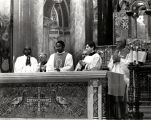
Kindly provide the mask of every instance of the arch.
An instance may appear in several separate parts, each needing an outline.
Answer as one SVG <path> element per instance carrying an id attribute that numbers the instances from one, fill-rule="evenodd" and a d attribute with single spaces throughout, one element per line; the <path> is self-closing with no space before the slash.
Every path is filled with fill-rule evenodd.
<path id="1" fill-rule="evenodd" d="M 149 9 L 149 5 L 147 1 L 143 0 L 139 0 L 132 2 L 130 5 L 130 10 L 132 10 L 132 12 L 135 8 L 138 9 L 142 8 L 145 9 Z"/>
<path id="2" fill-rule="evenodd" d="M 51 27 L 59 27 L 59 20 L 58 13 L 54 5 L 53 6 L 51 10 L 50 17 L 50 18 L 52 22 Z"/>
<path id="3" fill-rule="evenodd" d="M 53 7 L 55 8 L 58 15 L 59 25 L 60 29 L 62 27 L 68 28 L 70 23 L 69 23 L 70 9 L 69 11 L 70 7 L 69 4 L 70 6 L 70 0 L 63 0 L 62 3 L 57 4 L 59 3 L 54 3 L 53 0 L 45 0 L 44 3 L 44 17 L 50 18 L 51 14 L 50 14 Z"/>

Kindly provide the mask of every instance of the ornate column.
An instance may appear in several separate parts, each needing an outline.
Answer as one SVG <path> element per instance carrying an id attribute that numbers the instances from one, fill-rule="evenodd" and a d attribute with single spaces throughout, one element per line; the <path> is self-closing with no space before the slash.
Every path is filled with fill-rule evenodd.
<path id="1" fill-rule="evenodd" d="M 90 80 L 88 90 L 89 88 L 89 93 L 88 91 L 89 95 L 88 108 L 89 113 L 88 111 L 88 119 L 101 120 L 104 118 L 102 117 L 106 117 L 105 114 L 105 104 L 106 106 L 105 101 L 106 101 L 105 90 L 104 91 L 106 84 L 107 81 L 106 78 L 101 78 L 101 80 L 99 79 L 94 79 Z"/>
<path id="2" fill-rule="evenodd" d="M 129 106 L 128 117 L 131 119 L 143 119 L 143 113 L 139 111 L 139 107 L 141 103 L 140 102 L 140 85 L 139 72 L 140 70 L 139 65 L 135 65 L 131 64 L 130 66 L 129 64 L 130 75 L 130 79 L 129 92 L 128 96 L 129 100 L 128 104 Z"/>
<path id="3" fill-rule="evenodd" d="M 92 83 L 93 81 L 92 85 L 93 83 L 93 117 L 94 119 L 98 119 L 98 87 L 99 85 L 98 80 L 93 80 Z"/>
<path id="4" fill-rule="evenodd" d="M 141 91 L 140 86 L 140 82 L 141 78 L 140 80 L 139 75 L 140 68 L 139 70 L 139 65 L 136 65 L 134 69 L 134 79 L 135 87 L 134 92 L 135 90 L 135 96 L 133 97 L 135 97 L 134 101 L 135 99 L 134 108 L 135 108 L 134 111 L 135 109 L 134 114 L 134 118 L 137 119 L 143 119 L 143 113 L 139 111 L 140 105 L 141 105 L 140 98 L 140 91 Z"/>
<path id="5" fill-rule="evenodd" d="M 148 30 L 147 37 L 147 41 L 151 39 L 151 23 L 150 25 L 151 19 L 151 9 L 147 9 L 145 12 L 148 16 Z"/>
<path id="6" fill-rule="evenodd" d="M 129 77 L 130 79 L 129 86 L 128 90 L 129 88 L 128 93 L 128 102 L 129 107 L 128 110 L 129 108 L 128 113 L 129 118 L 133 118 L 133 113 L 134 99 L 134 92 L 133 79 L 133 67 L 132 69 L 133 65 L 131 64 L 130 63 L 129 68 L 130 76 Z"/>

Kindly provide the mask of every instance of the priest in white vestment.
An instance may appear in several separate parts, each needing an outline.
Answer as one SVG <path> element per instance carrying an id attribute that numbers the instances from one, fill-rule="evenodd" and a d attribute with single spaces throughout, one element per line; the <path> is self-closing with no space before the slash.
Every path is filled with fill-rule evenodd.
<path id="1" fill-rule="evenodd" d="M 25 47 L 23 53 L 25 54 L 23 56 L 19 56 L 16 60 L 14 67 L 14 73 L 26 73 L 37 72 L 38 70 L 38 63 L 36 58 L 31 56 L 31 48 L 27 47 Z"/>
<path id="2" fill-rule="evenodd" d="M 57 52 L 51 55 L 50 56 L 46 65 L 46 72 L 57 71 L 72 71 L 73 69 L 73 59 L 72 55 L 64 50 L 65 46 L 64 42 L 60 40 L 61 41 L 57 41 L 55 45 L 55 48 Z"/>
<path id="3" fill-rule="evenodd" d="M 124 75 L 124 80 L 128 87 L 129 83 L 129 75 L 128 64 L 130 63 L 129 59 L 130 61 L 129 56 L 129 51 L 126 47 L 125 49 L 126 44 L 126 40 L 121 38 L 122 37 L 120 37 L 116 39 L 117 45 L 116 49 L 113 55 L 112 55 L 110 60 L 108 64 L 108 67 L 111 72 L 119 73 Z"/>
<path id="4" fill-rule="evenodd" d="M 125 118 L 125 116 L 127 113 L 127 103 L 126 103 L 128 99 L 128 95 L 129 77 L 129 72 L 128 68 L 129 60 L 128 55 L 129 57 L 129 51 L 126 47 L 126 40 L 118 36 L 116 40 L 117 44 L 116 49 L 114 53 L 111 57 L 111 58 L 108 64 L 108 67 L 110 71 L 107 75 L 108 79 L 108 94 L 112 96 L 109 97 L 111 98 L 110 102 L 109 102 L 111 106 L 109 107 L 111 108 L 110 111 L 113 116 L 120 119 Z"/>

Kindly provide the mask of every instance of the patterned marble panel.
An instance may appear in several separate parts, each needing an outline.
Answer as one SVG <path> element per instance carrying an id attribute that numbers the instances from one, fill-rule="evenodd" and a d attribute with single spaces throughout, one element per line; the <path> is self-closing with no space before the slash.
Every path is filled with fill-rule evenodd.
<path id="1" fill-rule="evenodd" d="M 29 83 L 31 84 L 1 84 L 0 87 L 0 117 L 11 118 L 73 118 L 71 119 L 78 118 L 87 118 L 87 83 L 33 83 L 35 84 Z"/>

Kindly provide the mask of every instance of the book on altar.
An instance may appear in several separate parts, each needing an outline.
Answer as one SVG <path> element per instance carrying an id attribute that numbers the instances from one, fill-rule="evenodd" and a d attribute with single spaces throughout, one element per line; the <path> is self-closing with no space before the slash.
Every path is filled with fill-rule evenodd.
<path id="1" fill-rule="evenodd" d="M 147 52 L 143 51 L 136 51 L 138 52 L 134 51 L 133 52 L 133 61 L 137 61 L 145 63 L 146 62 Z"/>

